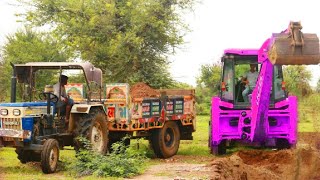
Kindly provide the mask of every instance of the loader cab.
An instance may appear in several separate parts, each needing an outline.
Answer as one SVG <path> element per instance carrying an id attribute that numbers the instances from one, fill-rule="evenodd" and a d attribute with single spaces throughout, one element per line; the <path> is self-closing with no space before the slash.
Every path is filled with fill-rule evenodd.
<path id="1" fill-rule="evenodd" d="M 250 108 L 251 104 L 251 95 L 255 87 L 256 81 L 262 67 L 262 64 L 258 63 L 258 55 L 253 55 L 225 54 L 221 59 L 223 66 L 223 68 L 221 76 L 220 95 L 221 100 L 227 102 L 232 103 L 236 109 L 245 109 Z M 282 66 L 278 65 L 274 66 L 273 79 L 270 98 L 270 106 L 274 106 L 274 103 L 282 100 L 286 98 L 286 94 L 283 79 Z M 250 82 L 247 78 L 249 71 L 257 78 L 250 78 L 255 80 Z M 251 71 L 253 67 L 254 71 Z"/>

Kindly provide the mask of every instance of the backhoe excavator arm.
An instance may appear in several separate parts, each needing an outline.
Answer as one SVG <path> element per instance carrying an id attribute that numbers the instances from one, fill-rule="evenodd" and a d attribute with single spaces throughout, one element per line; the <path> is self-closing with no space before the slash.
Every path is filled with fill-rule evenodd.
<path id="1" fill-rule="evenodd" d="M 301 31 L 302 27 L 300 22 L 290 22 L 288 29 L 278 34 L 273 34 L 273 36 L 265 41 L 258 52 L 258 62 L 262 64 L 259 76 L 258 76 L 255 88 L 253 91 L 251 101 L 251 109 L 252 113 L 251 120 L 251 128 L 249 140 L 262 142 L 266 139 L 268 118 L 268 113 L 270 101 L 270 95 L 272 86 L 273 70 L 273 64 L 286 65 L 299 65 L 303 64 L 308 65 L 320 63 L 319 48 L 319 40 L 316 34 L 303 34 Z"/>

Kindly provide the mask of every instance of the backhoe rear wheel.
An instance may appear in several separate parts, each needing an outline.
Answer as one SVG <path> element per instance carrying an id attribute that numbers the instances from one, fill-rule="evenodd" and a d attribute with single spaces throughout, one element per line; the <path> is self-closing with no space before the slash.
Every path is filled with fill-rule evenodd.
<path id="1" fill-rule="evenodd" d="M 80 137 L 80 136 L 84 137 L 88 140 L 89 140 L 92 146 L 92 150 L 93 150 L 102 154 L 106 154 L 108 147 L 108 126 L 105 114 L 102 109 L 95 108 L 91 109 L 89 113 L 82 116 L 76 121 L 76 126 L 75 133 L 76 137 Z M 84 144 L 77 139 L 75 139 L 75 149 L 78 150 L 81 148 L 84 148 Z"/>
<path id="2" fill-rule="evenodd" d="M 211 145 L 210 150 L 211 148 L 211 154 L 218 156 L 216 155 L 222 155 L 226 154 L 226 140 L 223 140 L 219 143 L 221 144 L 215 145 Z"/>
<path id="3" fill-rule="evenodd" d="M 154 130 L 152 133 L 151 141 L 153 150 L 157 157 L 162 158 L 168 158 L 174 156 L 177 152 L 179 148 L 180 140 L 180 131 L 178 126 L 176 122 L 171 121 L 167 121 L 164 125 L 163 128 Z"/>

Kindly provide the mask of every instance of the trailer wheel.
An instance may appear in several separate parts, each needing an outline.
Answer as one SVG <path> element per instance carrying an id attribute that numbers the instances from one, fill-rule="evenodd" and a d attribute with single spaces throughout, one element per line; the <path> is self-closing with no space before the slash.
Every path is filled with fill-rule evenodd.
<path id="1" fill-rule="evenodd" d="M 174 156 L 177 152 L 179 148 L 180 140 L 180 133 L 178 125 L 174 122 L 173 121 L 169 121 L 164 124 L 163 128 L 159 129 L 157 129 L 152 133 L 152 137 L 151 141 L 153 149 L 157 157 L 162 158 L 168 158 Z"/>
<path id="2" fill-rule="evenodd" d="M 226 140 L 222 140 L 219 145 L 211 145 L 210 150 L 211 148 L 211 154 L 216 155 L 222 155 L 226 154 Z"/>
<path id="3" fill-rule="evenodd" d="M 81 136 L 84 137 L 90 141 L 93 150 L 102 154 L 104 154 L 107 152 L 108 144 L 108 125 L 106 119 L 105 113 L 101 110 L 96 108 L 91 110 L 89 114 L 86 114 L 80 117 L 76 122 L 75 136 L 77 137 Z M 84 148 L 84 144 L 80 142 L 76 139 L 75 142 L 75 149 L 78 150 L 81 148 Z"/>
<path id="4" fill-rule="evenodd" d="M 43 149 L 41 153 L 41 166 L 43 173 L 47 174 L 55 172 L 56 170 L 59 158 L 59 144 L 57 140 L 53 139 L 50 139 L 46 140 L 43 146 Z"/>

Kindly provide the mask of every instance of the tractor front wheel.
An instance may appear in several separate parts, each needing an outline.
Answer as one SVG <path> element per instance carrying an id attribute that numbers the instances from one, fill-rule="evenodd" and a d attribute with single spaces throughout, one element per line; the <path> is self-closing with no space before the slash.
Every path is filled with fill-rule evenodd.
<path id="1" fill-rule="evenodd" d="M 47 174 L 52 173 L 56 171 L 59 158 L 59 145 L 57 140 L 53 139 L 50 139 L 46 140 L 43 146 L 43 149 L 41 153 L 41 166 L 43 173 Z"/>

